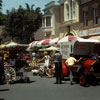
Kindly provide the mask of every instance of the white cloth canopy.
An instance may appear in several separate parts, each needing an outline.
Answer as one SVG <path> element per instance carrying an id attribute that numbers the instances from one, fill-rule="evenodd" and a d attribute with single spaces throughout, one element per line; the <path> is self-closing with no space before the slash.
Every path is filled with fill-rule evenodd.
<path id="1" fill-rule="evenodd" d="M 18 43 L 12 41 L 5 46 L 7 47 L 11 47 L 18 46 Z"/>
<path id="2" fill-rule="evenodd" d="M 48 46 L 48 45 L 51 40 L 52 39 L 44 39 L 46 40 L 42 40 L 38 42 L 36 46 L 39 47 Z"/>
<path id="3" fill-rule="evenodd" d="M 0 49 L 2 49 L 6 47 L 6 45 L 2 44 L 1 46 L 0 44 Z"/>
<path id="4" fill-rule="evenodd" d="M 78 42 L 83 42 L 86 43 L 84 42 L 91 43 L 99 43 L 99 40 L 93 39 L 87 39 L 79 38 L 75 40 Z"/>
<path id="5" fill-rule="evenodd" d="M 71 36 L 67 36 L 63 38 L 58 41 L 58 45 L 59 45 L 64 42 L 70 42 L 75 39 L 79 37 Z"/>
<path id="6" fill-rule="evenodd" d="M 33 42 L 29 44 L 29 48 L 31 49 L 36 46 L 36 45 L 38 41 L 33 41 Z"/>
<path id="7" fill-rule="evenodd" d="M 42 41 L 38 41 L 36 45 L 37 47 L 41 47 L 44 40 L 40 40 Z"/>
<path id="8" fill-rule="evenodd" d="M 52 46 L 46 49 L 48 51 L 56 50 L 59 50 L 60 48 Z"/>
<path id="9" fill-rule="evenodd" d="M 60 49 L 60 48 L 52 46 L 50 47 L 41 49 L 38 51 L 53 51 L 54 50 L 55 51 Z"/>
<path id="10" fill-rule="evenodd" d="M 44 46 L 48 46 L 51 41 L 51 39 L 45 39 L 42 43 L 42 47 L 44 44 Z"/>
<path id="11" fill-rule="evenodd" d="M 52 39 L 49 44 L 51 46 L 57 45 L 58 43 L 61 39 L 59 36 L 58 38 Z"/>

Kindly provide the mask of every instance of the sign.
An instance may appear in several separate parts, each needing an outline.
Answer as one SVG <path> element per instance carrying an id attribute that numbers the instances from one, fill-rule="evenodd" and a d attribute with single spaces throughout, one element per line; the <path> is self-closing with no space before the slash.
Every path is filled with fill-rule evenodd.
<path id="1" fill-rule="evenodd" d="M 63 42 L 65 43 L 61 43 L 60 47 L 62 55 L 62 58 L 65 59 L 69 58 L 70 52 L 71 52 L 70 49 L 71 51 L 70 47 L 70 43 L 66 42 L 67 43 Z"/>
<path id="2" fill-rule="evenodd" d="M 94 28 L 86 30 L 84 30 L 80 31 L 80 36 L 83 36 L 94 35 L 100 34 L 100 27 L 96 28 Z"/>

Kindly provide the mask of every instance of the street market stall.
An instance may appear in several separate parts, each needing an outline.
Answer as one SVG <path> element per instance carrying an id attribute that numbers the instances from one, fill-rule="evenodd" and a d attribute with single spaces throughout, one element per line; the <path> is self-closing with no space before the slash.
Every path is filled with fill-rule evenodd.
<path id="1" fill-rule="evenodd" d="M 90 80 L 90 76 L 91 77 L 92 77 L 91 79 L 93 79 L 94 75 L 92 70 L 91 72 L 92 65 L 95 65 L 93 64 L 97 62 L 96 58 L 94 61 L 92 58 L 92 54 L 95 54 L 95 56 L 97 52 L 96 51 L 96 45 L 100 44 L 100 42 L 98 40 L 90 39 L 77 38 L 73 38 L 69 36 L 67 38 L 66 36 L 67 40 L 69 37 L 73 39 L 72 40 L 68 40 L 64 41 L 66 40 L 60 42 L 60 47 L 62 55 L 62 62 L 63 68 L 62 66 L 63 70 L 63 75 L 68 75 L 68 68 L 65 64 L 65 60 L 69 58 L 70 54 L 73 54 L 76 58 L 83 57 L 83 62 L 81 62 L 82 66 L 81 68 L 79 67 L 77 68 L 82 70 L 81 71 L 79 74 L 78 81 L 80 80 L 80 85 L 84 85 L 89 82 L 91 81 L 86 82 L 88 81 L 86 80 L 88 76 L 88 80 Z M 75 72 L 77 72 L 76 69 Z M 94 69 L 97 67 L 93 68 Z M 99 72 L 100 74 L 100 71 Z"/>
<path id="2" fill-rule="evenodd" d="M 60 48 L 59 47 L 51 46 L 50 47 L 41 49 L 38 50 L 41 51 L 53 51 L 60 50 Z"/>
<path id="3" fill-rule="evenodd" d="M 63 38 L 57 37 L 59 38 L 56 38 L 52 39 L 49 43 L 50 46 L 57 46 L 59 41 Z"/>
<path id="4" fill-rule="evenodd" d="M 26 48 L 29 46 L 26 44 L 19 44 L 15 42 L 11 41 L 11 42 L 5 45 L 5 48 L 2 48 L 0 54 L 4 55 L 3 56 L 3 61 L 5 76 L 5 82 L 12 83 L 16 82 L 17 80 L 18 71 L 21 71 L 17 69 L 19 69 L 19 66 L 16 68 L 16 61 L 22 57 L 23 54 L 24 56 L 27 52 L 26 53 Z M 20 66 L 21 69 L 23 67 L 24 68 L 23 64 L 25 63 L 21 64 L 23 63 L 20 64 L 23 66 Z M 21 62 L 23 62 L 22 60 Z M 24 74 L 24 71 L 23 72 Z"/>

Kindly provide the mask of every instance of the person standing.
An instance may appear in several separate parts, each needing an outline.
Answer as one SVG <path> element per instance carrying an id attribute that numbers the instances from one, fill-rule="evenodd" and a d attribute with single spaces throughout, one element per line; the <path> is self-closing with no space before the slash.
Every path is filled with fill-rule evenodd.
<path id="1" fill-rule="evenodd" d="M 60 52 L 61 51 L 56 51 L 54 55 L 54 59 L 55 69 L 56 83 L 57 85 L 58 83 L 62 84 L 62 56 Z"/>
<path id="2" fill-rule="evenodd" d="M 73 84 L 73 74 L 72 70 L 76 62 L 78 62 L 83 58 L 81 58 L 78 60 L 75 58 L 73 54 L 70 54 L 70 56 L 65 62 L 66 65 L 68 66 L 69 70 L 70 83 L 72 86 Z"/>

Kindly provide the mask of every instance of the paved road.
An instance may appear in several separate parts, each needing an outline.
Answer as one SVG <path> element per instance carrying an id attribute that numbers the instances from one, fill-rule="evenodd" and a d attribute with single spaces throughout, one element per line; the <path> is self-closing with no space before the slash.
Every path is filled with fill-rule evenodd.
<path id="1" fill-rule="evenodd" d="M 0 100 L 100 100 L 100 86 L 81 87 L 79 84 L 70 85 L 69 82 L 70 81 L 63 81 L 63 84 L 54 84 L 55 80 L 55 78 L 49 78 L 45 77 L 41 78 L 38 76 L 31 76 L 30 74 L 30 78 L 32 82 L 30 83 L 18 83 L 10 85 L 4 85 L 0 86 Z"/>

